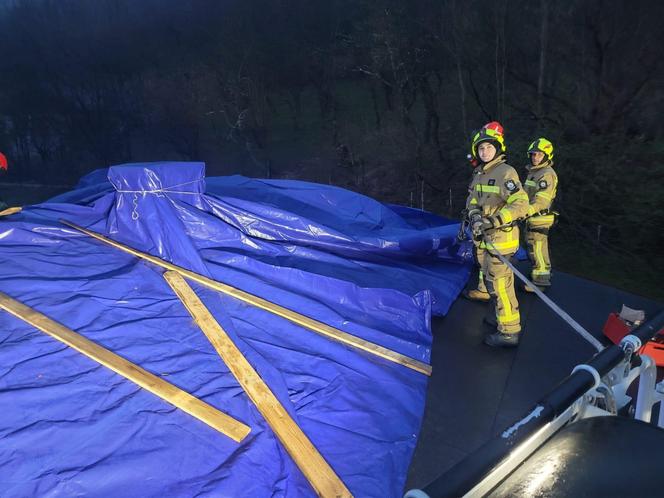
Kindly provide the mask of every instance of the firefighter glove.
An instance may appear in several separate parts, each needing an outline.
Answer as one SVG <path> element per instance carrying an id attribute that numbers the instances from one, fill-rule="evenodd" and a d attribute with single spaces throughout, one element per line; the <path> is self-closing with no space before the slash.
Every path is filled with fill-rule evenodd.
<path id="1" fill-rule="evenodd" d="M 473 236 L 477 237 L 481 236 L 483 232 L 494 227 L 493 223 L 490 218 L 481 217 L 481 218 L 473 222 L 472 227 Z"/>
<path id="2" fill-rule="evenodd" d="M 477 221 L 481 220 L 482 216 L 482 213 L 480 209 L 475 208 L 468 211 L 467 216 L 468 221 L 470 222 L 471 226 Z"/>

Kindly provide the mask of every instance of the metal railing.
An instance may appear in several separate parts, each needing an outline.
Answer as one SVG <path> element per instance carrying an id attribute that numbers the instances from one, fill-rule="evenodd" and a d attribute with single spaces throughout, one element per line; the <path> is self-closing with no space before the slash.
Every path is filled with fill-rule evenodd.
<path id="1" fill-rule="evenodd" d="M 653 405 L 664 401 L 664 382 L 656 385 L 656 367 L 650 357 L 637 355 L 638 349 L 664 327 L 664 311 L 660 311 L 655 317 L 640 326 L 623 339 L 619 345 L 610 346 L 594 355 L 587 363 L 576 367 L 570 375 L 511 426 L 422 489 L 414 489 L 407 492 L 404 498 L 430 498 L 472 496 L 482 496 L 489 492 L 542 444 L 568 423 L 585 417 L 614 414 L 632 400 L 626 394 L 627 388 L 638 377 L 640 381 L 634 414 L 637 419 L 650 423 Z M 664 409 L 660 408 L 659 426 L 664 428 Z"/>

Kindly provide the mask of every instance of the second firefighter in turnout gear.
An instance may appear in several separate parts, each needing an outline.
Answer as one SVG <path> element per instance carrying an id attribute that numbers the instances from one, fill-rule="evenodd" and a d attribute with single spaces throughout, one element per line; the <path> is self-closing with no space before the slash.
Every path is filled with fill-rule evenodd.
<path id="1" fill-rule="evenodd" d="M 492 346 L 517 346 L 521 329 L 519 307 L 514 290 L 514 276 L 512 270 L 495 255 L 496 251 L 508 259 L 519 249 L 519 229 L 515 222 L 526 216 L 529 204 L 528 197 L 521 184 L 516 170 L 506 162 L 504 137 L 492 129 L 483 128 L 473 136 L 471 147 L 480 164 L 471 184 L 469 219 L 475 236 L 479 242 L 478 248 L 483 251 L 481 264 L 483 273 L 493 306 L 498 330 L 485 339 L 485 343 Z"/>
<path id="2" fill-rule="evenodd" d="M 540 287 L 546 287 L 551 285 L 551 263 L 549 253 L 549 232 L 555 220 L 555 215 L 550 209 L 557 193 L 558 177 L 553 168 L 553 144 L 545 138 L 537 138 L 529 147 L 527 152 L 530 159 L 530 164 L 527 168 L 528 173 L 524 186 L 529 198 L 529 204 L 526 225 L 526 239 L 529 258 L 532 265 L 531 279 L 534 284 Z M 526 290 L 533 292 L 530 288 L 526 287 Z"/>

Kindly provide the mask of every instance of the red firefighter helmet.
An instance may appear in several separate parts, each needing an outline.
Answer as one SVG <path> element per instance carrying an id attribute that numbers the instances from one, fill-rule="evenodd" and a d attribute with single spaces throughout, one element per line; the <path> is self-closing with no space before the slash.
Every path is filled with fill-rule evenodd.
<path id="1" fill-rule="evenodd" d="M 498 121 L 493 121 L 484 125 L 481 129 L 473 131 L 471 142 L 471 154 L 466 155 L 473 169 L 479 165 L 479 162 L 475 148 L 481 141 L 489 140 L 488 139 L 488 135 L 494 138 L 496 149 L 500 152 L 505 152 L 506 149 L 503 136 L 504 132 L 503 126 Z M 483 140 L 479 139 L 483 137 Z"/>
<path id="2" fill-rule="evenodd" d="M 500 123 L 496 121 L 493 121 L 488 123 L 483 126 L 484 129 L 490 129 L 494 131 L 498 134 L 502 136 L 504 133 L 503 127 Z"/>

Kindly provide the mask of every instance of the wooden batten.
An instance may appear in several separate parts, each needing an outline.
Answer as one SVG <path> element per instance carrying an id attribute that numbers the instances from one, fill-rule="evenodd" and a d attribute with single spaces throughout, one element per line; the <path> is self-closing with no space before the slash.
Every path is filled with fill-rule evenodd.
<path id="1" fill-rule="evenodd" d="M 0 217 L 6 216 L 17 213 L 22 211 L 22 207 L 10 207 L 0 211 Z"/>
<path id="2" fill-rule="evenodd" d="M 182 302 L 254 404 L 266 420 L 278 438 L 319 496 L 326 497 L 352 497 L 351 493 L 286 410 L 267 385 L 233 342 L 185 280 L 177 271 L 166 271 L 164 277 L 170 286 Z"/>
<path id="3" fill-rule="evenodd" d="M 68 328 L 5 294 L 0 291 L 0 308 L 99 363 L 203 422 L 237 442 L 241 442 L 250 431 L 249 427 L 197 398 L 123 358 L 109 350 L 97 344 Z"/>
<path id="4" fill-rule="evenodd" d="M 174 271 L 187 278 L 215 290 L 272 313 L 328 338 L 344 344 L 401 365 L 426 375 L 430 377 L 432 370 L 431 366 L 423 362 L 358 337 L 279 305 L 231 286 L 196 273 L 164 260 L 115 241 L 93 231 L 84 228 L 65 220 L 59 220 L 64 224 L 109 245 L 166 269 Z"/>

